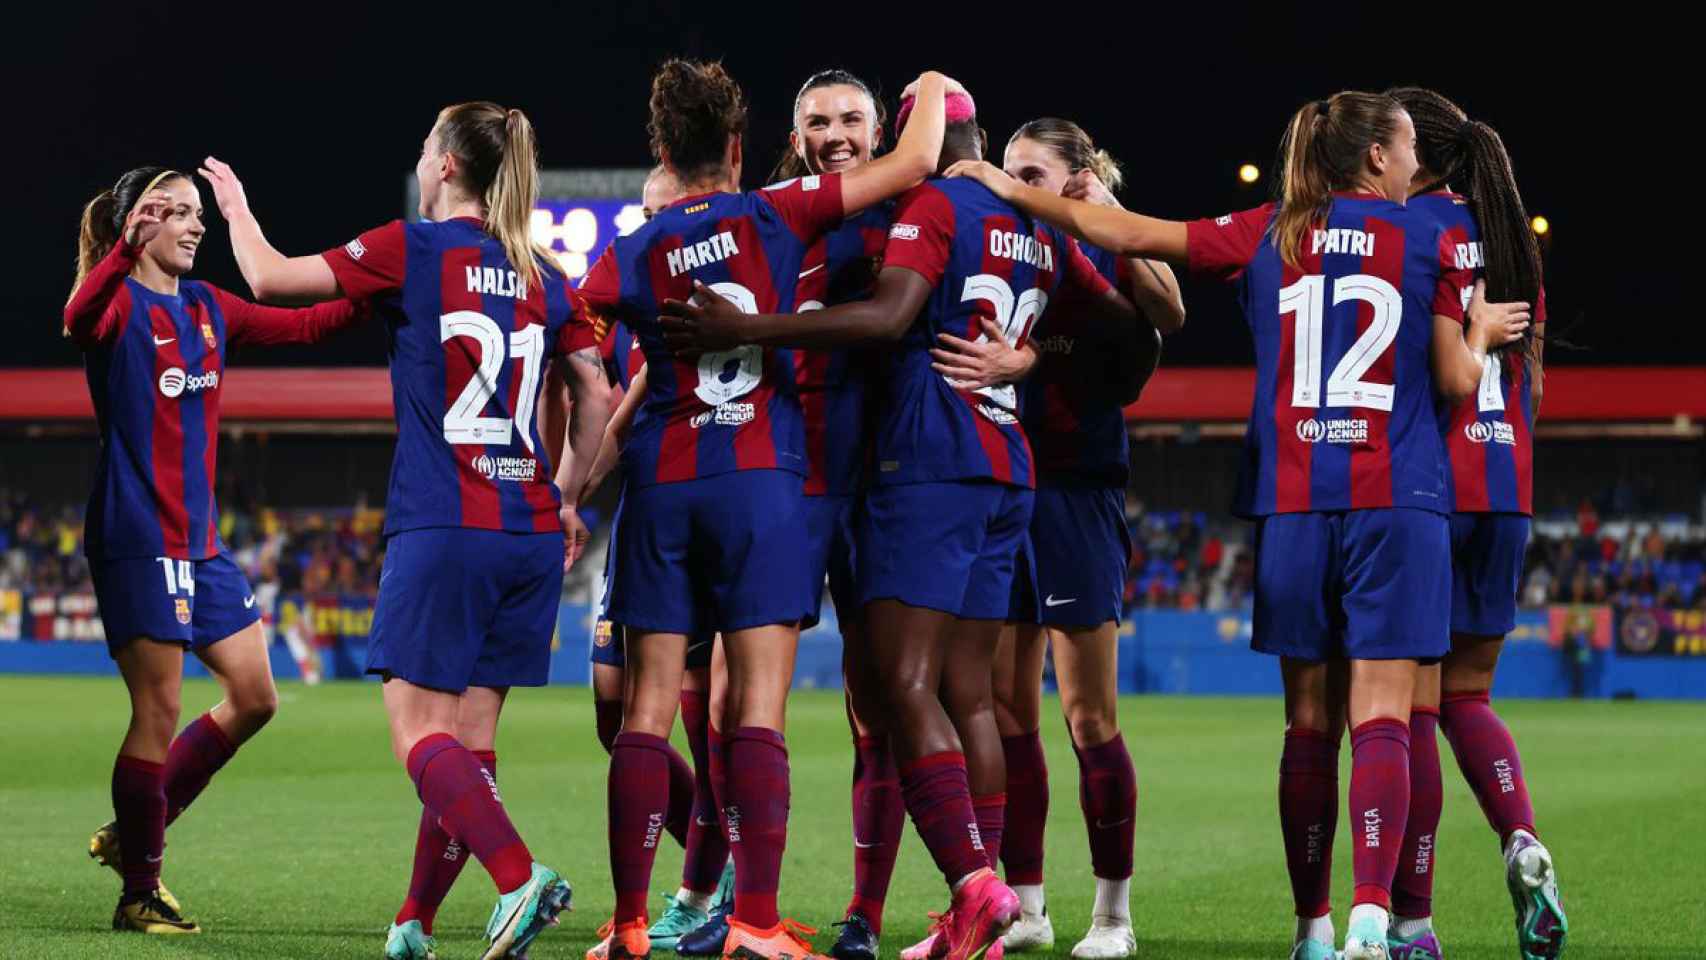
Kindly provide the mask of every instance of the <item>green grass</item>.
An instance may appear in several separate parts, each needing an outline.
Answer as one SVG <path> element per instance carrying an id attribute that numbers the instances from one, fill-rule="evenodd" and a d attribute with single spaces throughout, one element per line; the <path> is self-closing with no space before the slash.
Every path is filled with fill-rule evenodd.
<path id="1" fill-rule="evenodd" d="M 419 807 L 408 779 L 390 756 L 377 688 L 368 685 L 284 686 L 281 715 L 219 777 L 170 834 L 165 879 L 207 931 L 201 937 L 161 940 L 107 930 L 118 882 L 84 855 L 88 834 L 110 816 L 109 774 L 127 710 L 116 678 L 0 678 L 0 957 L 378 958 L 387 925 L 405 889 Z M 1513 702 L 1502 705 L 1521 744 L 1544 835 L 1557 858 L 1574 929 L 1570 958 L 1681 958 L 1706 956 L 1706 707 L 1676 704 Z M 1264 699 L 1150 698 L 1123 702 L 1122 723 L 1139 770 L 1140 802 L 1132 904 L 1142 958 L 1284 958 L 1292 925 L 1274 804 L 1280 706 Z M 611 908 L 604 831 L 605 764 L 584 689 L 517 692 L 500 734 L 500 780 L 508 808 L 537 856 L 565 873 L 575 886 L 577 910 L 532 949 L 535 959 L 580 957 Z M 840 917 L 851 878 L 847 791 L 851 757 L 839 697 L 814 692 L 797 697 L 792 709 L 793 811 L 782 889 L 784 912 L 821 927 Z M 1438 927 L 1453 960 L 1515 956 L 1496 843 L 1447 754 L 1446 797 L 1435 904 Z M 1048 876 L 1058 955 L 1065 957 L 1087 922 L 1091 887 L 1072 756 L 1057 716 L 1047 717 L 1052 781 Z M 940 880 L 910 831 L 888 903 L 885 956 L 916 939 L 944 898 Z M 439 915 L 440 956 L 473 958 L 494 891 L 481 869 L 470 867 Z M 667 844 L 659 856 L 653 887 L 672 891 L 679 877 L 680 851 Z M 1350 884 L 1347 829 L 1335 855 L 1340 930 Z M 186 719 L 215 700 L 215 687 L 193 682 L 185 692 Z"/>

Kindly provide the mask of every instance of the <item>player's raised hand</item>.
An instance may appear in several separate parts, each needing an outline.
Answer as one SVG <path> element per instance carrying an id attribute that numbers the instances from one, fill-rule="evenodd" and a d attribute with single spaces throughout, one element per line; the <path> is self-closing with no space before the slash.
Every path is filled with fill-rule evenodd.
<path id="1" fill-rule="evenodd" d="M 581 556 L 589 542 L 591 535 L 583 520 L 579 517 L 576 505 L 566 504 L 559 510 L 559 517 L 565 536 L 565 552 L 563 566 L 564 573 L 568 572 Z"/>
<path id="2" fill-rule="evenodd" d="M 1483 350 L 1498 348 L 1521 338 L 1530 325 L 1531 305 L 1527 302 L 1489 303 L 1485 298 L 1485 280 L 1477 280 L 1466 312 L 1469 323 L 1467 338 L 1470 346 Z"/>
<path id="3" fill-rule="evenodd" d="M 1038 360 L 1034 350 L 1014 349 L 1005 342 L 1000 326 L 987 317 L 980 321 L 986 338 L 979 341 L 969 341 L 946 333 L 938 334 L 939 346 L 931 349 L 932 368 L 945 377 L 958 389 L 973 390 L 1015 382 L 1027 376 Z"/>
<path id="4" fill-rule="evenodd" d="M 1061 189 L 1061 195 L 1069 199 L 1081 200 L 1097 205 L 1124 209 L 1117 199 L 1096 173 L 1087 168 L 1071 175 Z"/>
<path id="5" fill-rule="evenodd" d="M 941 77 L 944 87 L 944 95 L 961 94 L 968 94 L 967 90 L 962 84 L 950 77 L 935 71 L 924 71 L 902 91 L 901 100 L 916 97 L 923 81 L 933 75 Z"/>
<path id="6" fill-rule="evenodd" d="M 678 355 L 690 355 L 732 347 L 741 343 L 741 321 L 744 315 L 738 306 L 699 281 L 694 281 L 694 293 L 688 301 L 667 299 L 660 306 L 660 323 L 666 347 Z"/>
<path id="7" fill-rule="evenodd" d="M 126 244 L 134 248 L 145 246 L 159 233 L 164 219 L 172 204 L 171 196 L 164 191 L 156 190 L 143 197 L 127 217 L 124 230 Z"/>
<path id="8" fill-rule="evenodd" d="M 1008 198 L 1013 187 L 1020 183 L 1000 168 L 986 161 L 978 160 L 962 160 L 954 163 L 944 172 L 944 176 L 951 178 L 962 177 L 974 179 L 983 184 L 1004 199 Z"/>
<path id="9" fill-rule="evenodd" d="M 248 209 L 245 191 L 231 166 L 209 155 L 198 170 L 199 175 L 208 182 L 214 193 L 216 204 L 222 215 L 228 220 Z"/>

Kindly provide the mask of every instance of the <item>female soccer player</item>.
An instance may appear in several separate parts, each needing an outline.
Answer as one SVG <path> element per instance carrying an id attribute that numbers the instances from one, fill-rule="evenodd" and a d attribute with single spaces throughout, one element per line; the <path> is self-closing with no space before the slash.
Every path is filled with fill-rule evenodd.
<path id="1" fill-rule="evenodd" d="M 1528 789 L 1511 732 L 1489 705 L 1490 689 L 1504 636 L 1514 627 L 1517 597 L 1532 512 L 1532 429 L 1541 394 L 1544 303 L 1540 254 L 1502 140 L 1490 126 L 1470 120 L 1460 107 L 1435 91 L 1416 87 L 1387 91 L 1408 110 L 1416 126 L 1419 164 L 1408 205 L 1442 224 L 1494 299 L 1525 299 L 1536 304 L 1534 334 L 1488 356 L 1477 395 L 1439 412 L 1450 462 L 1452 568 L 1451 649 L 1442 663 L 1420 669 L 1411 716 L 1411 806 L 1393 899 L 1394 928 L 1390 943 L 1394 960 L 1443 955 L 1431 925 L 1431 893 L 1438 848 L 1437 833 L 1443 794 L 1435 726 L 1443 726 L 1464 774 L 1501 842 L 1522 955 L 1533 960 L 1561 954 L 1569 932 L 1549 851 L 1537 839 Z M 1449 189 L 1454 182 L 1466 188 L 1466 197 Z"/>
<path id="2" fill-rule="evenodd" d="M 199 932 L 159 880 L 165 828 L 182 813 L 237 750 L 272 718 L 278 702 L 254 594 L 218 534 L 215 482 L 219 405 L 228 343 L 307 343 L 355 320 L 358 310 L 348 300 L 295 310 L 257 306 L 201 281 L 188 280 L 204 231 L 200 193 L 187 174 L 161 166 L 132 169 L 84 207 L 76 284 L 64 312 L 64 329 L 85 355 L 88 382 L 103 441 L 96 481 L 86 513 L 85 544 L 108 645 L 131 695 L 132 717 L 112 774 L 115 820 L 99 829 L 90 841 L 89 854 L 120 873 L 125 884 L 113 918 L 113 928 L 163 934 Z M 185 649 L 195 654 L 219 681 L 225 698 L 176 735 Z"/>
<path id="3" fill-rule="evenodd" d="M 992 872 L 1002 824 L 1004 771 L 990 688 L 991 663 L 1012 586 L 1014 554 L 1030 518 L 1031 466 L 1013 391 L 1007 387 L 972 391 L 932 369 L 929 349 L 940 333 L 952 331 L 969 339 L 992 320 L 1001 339 L 1022 346 L 1049 301 L 1064 291 L 1081 290 L 1102 297 L 1110 320 L 1135 314 L 1067 237 L 1030 221 L 977 185 L 937 180 L 917 187 L 898 202 L 873 295 L 810 314 L 747 316 L 708 288 L 696 292 L 707 304 L 665 303 L 670 338 L 683 350 L 716 350 L 737 342 L 810 347 L 842 346 L 870 339 L 902 340 L 883 360 L 876 427 L 876 473 L 865 499 L 857 552 L 866 642 L 876 669 L 906 806 L 952 891 L 952 908 L 939 919 L 932 950 L 952 958 L 980 957 L 1020 913 L 1017 898 Z M 982 156 L 984 141 L 969 95 L 951 97 L 942 163 Z M 900 113 L 904 141 L 907 104 Z"/>
<path id="4" fill-rule="evenodd" d="M 1182 327 L 1186 314 L 1172 269 L 1157 261 L 1125 259 L 1089 245 L 1084 251 L 1105 278 L 1128 292 L 1154 327 L 1097 325 L 1088 311 L 1061 306 L 1050 312 L 1037 367 L 1021 387 L 1023 420 L 1037 466 L 1037 490 L 1024 572 L 1034 568 L 1034 589 L 1018 591 L 1017 627 L 1005 630 L 996 663 L 995 694 L 1007 772 L 1008 827 L 1002 848 L 1008 879 L 1025 910 L 1003 940 L 1008 951 L 1053 945 L 1053 932 L 1043 897 L 1042 870 L 1048 797 L 1047 770 L 1039 734 L 1043 657 L 1051 647 L 1063 708 L 1079 765 L 1080 793 L 1097 886 L 1090 928 L 1071 953 L 1084 959 L 1128 956 L 1136 948 L 1128 906 L 1137 794 L 1136 775 L 1117 722 L 1117 631 L 1123 583 L 1131 551 L 1124 515 L 1129 453 L 1124 413 L 1154 368 L 1159 352 L 1156 332 L 1171 334 Z M 1073 121 L 1044 117 L 1019 127 L 1007 144 L 1003 166 L 1007 173 L 1030 186 L 1114 208 L 1122 174 L 1116 162 Z"/>
<path id="5" fill-rule="evenodd" d="M 629 485 L 619 528 L 609 617 L 626 626 L 629 680 L 623 730 L 612 752 L 610 840 L 617 904 L 611 927 L 591 956 L 642 956 L 649 951 L 645 907 L 657 825 L 667 801 L 662 750 L 677 708 L 686 638 L 704 629 L 720 630 L 729 679 L 724 715 L 712 718 L 722 737 L 726 786 L 718 791 L 736 867 L 735 907 L 723 952 L 770 957 L 807 951 L 798 926 L 779 919 L 775 897 L 786 830 L 788 767 L 782 728 L 800 621 L 815 606 L 806 562 L 808 549 L 800 502 L 806 454 L 790 354 L 744 346 L 680 362 L 667 355 L 656 320 L 660 301 L 689 296 L 695 282 L 705 282 L 754 311 L 790 310 L 809 246 L 849 215 L 899 194 L 933 170 L 941 144 L 943 76 L 921 76 L 924 122 L 887 157 L 844 174 L 809 176 L 753 193 L 739 193 L 745 97 L 720 65 L 671 60 L 653 76 L 650 131 L 657 156 L 689 193 L 631 235 L 616 240 L 589 273 L 579 292 L 602 323 L 624 321 L 638 332 L 647 359 L 647 393 L 622 454 Z"/>
<path id="6" fill-rule="evenodd" d="M 522 111 L 471 101 L 442 109 L 423 144 L 418 165 L 421 223 L 391 222 L 318 256 L 284 257 L 268 244 L 230 167 L 209 157 L 205 172 L 228 219 L 240 269 L 258 296 L 320 299 L 346 294 L 374 299 L 391 329 L 391 373 L 398 423 L 398 443 L 386 513 L 387 554 L 372 630 L 367 671 L 381 675 L 394 752 L 405 765 L 437 827 L 424 818 L 416 856 L 454 841 L 485 865 L 501 895 L 487 927 L 487 958 L 518 956 L 568 902 L 569 887 L 554 871 L 535 862 L 497 797 L 492 751 L 501 707 L 509 687 L 545 684 L 563 571 L 586 534 L 572 508 L 580 495 L 607 417 L 608 394 L 593 328 L 576 314 L 573 294 L 545 251 L 530 242 L 529 219 L 538 195 L 534 129 Z M 569 423 L 570 476 L 558 487 L 534 418 L 547 353 L 565 355 L 574 404 Z M 432 952 L 430 935 L 406 902 L 388 937 L 387 957 L 419 959 Z"/>
<path id="7" fill-rule="evenodd" d="M 966 164 L 952 172 L 975 176 L 1022 209 L 1126 257 L 1157 257 L 1237 284 L 1257 346 L 1258 381 L 1235 512 L 1258 522 L 1254 648 L 1280 656 L 1288 727 L 1281 776 L 1281 818 L 1299 920 L 1294 959 L 1323 960 L 1334 955 L 1326 884 L 1312 888 L 1319 830 L 1337 814 L 1336 759 L 1339 720 L 1329 708 L 1327 660 L 1349 659 L 1348 712 L 1353 741 L 1352 808 L 1357 811 L 1356 894 L 1343 953 L 1348 960 L 1385 960 L 1391 892 L 1409 799 L 1409 711 L 1418 660 L 1443 655 L 1448 645 L 1449 531 L 1445 516 L 1445 455 L 1432 409 L 1434 391 L 1454 399 L 1471 395 L 1479 384 L 1486 350 L 1518 339 L 1528 323 L 1527 304 L 1474 305 L 1466 340 L 1459 289 L 1466 280 L 1442 227 L 1403 205 L 1417 164 L 1413 123 L 1396 100 L 1373 94 L 1345 92 L 1300 108 L 1287 129 L 1282 202 L 1212 220 L 1170 222 L 1079 201 L 1025 185 L 987 164 Z"/>

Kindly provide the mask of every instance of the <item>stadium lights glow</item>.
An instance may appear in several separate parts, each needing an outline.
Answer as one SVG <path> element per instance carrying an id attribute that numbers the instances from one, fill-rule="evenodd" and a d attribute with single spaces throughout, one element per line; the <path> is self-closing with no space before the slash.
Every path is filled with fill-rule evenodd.
<path id="1" fill-rule="evenodd" d="M 1260 175 L 1260 171 L 1255 165 L 1246 163 L 1241 166 L 1238 171 L 1238 176 L 1241 182 L 1248 184 L 1252 184 L 1256 182 Z"/>
<path id="2" fill-rule="evenodd" d="M 1543 216 L 1537 215 L 1532 218 L 1531 225 L 1533 232 L 1537 235 L 1544 235 L 1549 232 L 1550 226 L 1548 219 Z"/>

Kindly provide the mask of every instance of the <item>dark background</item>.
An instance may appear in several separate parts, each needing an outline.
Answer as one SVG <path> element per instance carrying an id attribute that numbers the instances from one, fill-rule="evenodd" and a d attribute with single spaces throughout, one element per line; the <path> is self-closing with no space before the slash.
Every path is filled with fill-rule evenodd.
<path id="1" fill-rule="evenodd" d="M 1689 58 L 1638 8 L 1574 13 L 1561 6 L 1489 14 L 1482 5 L 1401 9 L 1337 4 L 1292 8 L 1199 3 L 1184 9 L 1105 5 L 746 5 L 646 1 L 615 4 L 83 5 L 13 32 L 5 70 L 11 105 L 1 152 L 15 218 L 7 255 L 19 269 L 0 294 L 10 335 L 0 365 L 77 365 L 77 352 L 58 336 L 58 316 L 71 280 L 80 205 L 128 168 L 153 162 L 190 169 L 208 152 L 234 164 L 274 245 L 290 254 L 317 252 L 402 213 L 404 181 L 439 106 L 478 97 L 525 109 L 540 131 L 544 166 L 645 166 L 648 75 L 669 54 L 723 59 L 751 100 L 745 182 L 759 186 L 785 142 L 794 90 L 815 69 L 843 65 L 874 83 L 889 102 L 922 68 L 942 69 L 971 88 L 997 153 L 1016 124 L 1048 113 L 1078 120 L 1127 168 L 1126 206 L 1170 218 L 1210 216 L 1262 202 L 1282 126 L 1300 103 L 1343 89 L 1417 83 L 1436 87 L 1503 134 L 1530 211 L 1551 219 L 1546 275 L 1554 328 L 1584 349 L 1548 352 L 1552 363 L 1704 363 L 1696 304 L 1684 292 L 1698 269 L 1682 223 L 1691 218 L 1697 168 L 1682 77 Z M 1168 364 L 1251 363 L 1251 345 L 1229 295 L 1207 284 L 1187 285 L 1188 329 L 1168 342 Z M 258 351 L 238 362 L 384 363 L 383 331 L 367 328 L 319 348 Z M 206 190 L 210 232 L 193 275 L 247 295 Z M 1245 161 L 1261 167 L 1263 182 L 1246 188 L 1235 177 Z"/>

